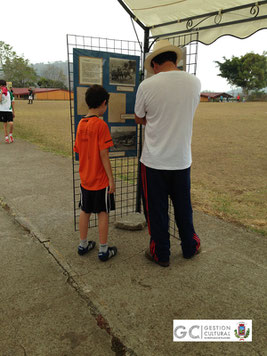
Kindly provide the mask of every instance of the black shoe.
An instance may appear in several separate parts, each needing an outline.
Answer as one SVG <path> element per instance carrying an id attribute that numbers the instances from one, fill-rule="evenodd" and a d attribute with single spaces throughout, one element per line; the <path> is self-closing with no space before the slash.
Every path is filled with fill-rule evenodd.
<path id="1" fill-rule="evenodd" d="M 93 249 L 95 247 L 96 243 L 93 241 L 88 241 L 88 244 L 86 248 L 81 247 L 83 246 L 78 246 L 78 253 L 79 255 L 83 255 L 87 253 Z"/>
<path id="2" fill-rule="evenodd" d="M 105 253 L 103 252 L 99 252 L 98 255 L 99 259 L 103 262 L 104 262 L 115 256 L 117 253 L 117 249 L 114 245 L 113 247 L 108 247 L 107 252 Z"/>
<path id="3" fill-rule="evenodd" d="M 186 259 L 190 259 L 193 258 L 193 257 L 201 252 L 201 246 L 199 246 L 196 250 L 194 254 L 189 256 L 184 255 L 183 257 Z"/>
<path id="4" fill-rule="evenodd" d="M 168 267 L 169 265 L 169 261 L 165 262 L 161 261 L 156 261 L 151 254 L 149 247 L 145 252 L 145 257 L 149 260 L 163 267 Z"/>

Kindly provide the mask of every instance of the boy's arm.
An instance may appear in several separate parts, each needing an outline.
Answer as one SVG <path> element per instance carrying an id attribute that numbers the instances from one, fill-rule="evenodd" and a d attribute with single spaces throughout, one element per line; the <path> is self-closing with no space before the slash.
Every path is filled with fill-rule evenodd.
<path id="1" fill-rule="evenodd" d="M 13 100 L 11 104 L 12 106 L 12 110 L 13 118 L 15 118 L 15 101 Z"/>
<path id="2" fill-rule="evenodd" d="M 109 193 L 114 193 L 115 191 L 115 184 L 114 180 L 111 166 L 109 158 L 109 153 L 108 149 L 105 149 L 100 151 L 100 157 L 106 173 L 108 177 L 109 181 L 109 186 L 110 188 Z"/>

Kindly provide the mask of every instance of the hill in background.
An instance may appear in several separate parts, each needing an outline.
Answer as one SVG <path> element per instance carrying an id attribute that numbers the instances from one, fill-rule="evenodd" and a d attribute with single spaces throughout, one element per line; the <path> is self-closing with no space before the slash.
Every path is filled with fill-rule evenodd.
<path id="1" fill-rule="evenodd" d="M 57 62 L 40 63 L 36 63 L 32 65 L 38 76 L 39 76 L 54 80 L 60 80 L 68 87 L 69 87 L 68 76 L 68 62 L 66 61 L 55 61 Z"/>

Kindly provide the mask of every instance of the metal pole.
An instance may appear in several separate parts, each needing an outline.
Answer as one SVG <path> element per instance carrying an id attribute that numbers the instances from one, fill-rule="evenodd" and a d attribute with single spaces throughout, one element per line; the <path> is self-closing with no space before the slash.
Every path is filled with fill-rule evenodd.
<path id="1" fill-rule="evenodd" d="M 74 142 L 74 138 L 75 132 L 72 112 L 72 100 L 71 96 L 72 92 L 71 83 L 70 54 L 69 37 L 68 33 L 66 36 L 67 44 L 67 49 L 68 67 L 68 71 L 69 91 L 69 106 L 70 110 L 71 128 L 71 136 L 72 148 L 73 148 Z M 72 168 L 73 188 L 73 204 L 74 224 L 74 231 L 77 231 L 77 226 L 75 197 L 75 159 L 73 149 L 72 151 Z"/>
<path id="2" fill-rule="evenodd" d="M 141 164 L 140 160 L 142 149 L 142 125 L 139 125 L 139 138 L 138 161 L 138 170 L 137 185 L 136 204 L 136 212 L 141 212 Z M 144 32 L 144 42 L 143 61 L 143 65 L 141 77 L 141 82 L 144 78 L 144 65 L 146 53 L 148 53 L 149 49 L 149 30 L 147 27 Z"/>

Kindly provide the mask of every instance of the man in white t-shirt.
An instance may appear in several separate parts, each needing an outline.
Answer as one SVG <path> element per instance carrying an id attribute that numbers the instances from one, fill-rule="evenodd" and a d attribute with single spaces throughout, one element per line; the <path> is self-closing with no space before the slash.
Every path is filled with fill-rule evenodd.
<path id="1" fill-rule="evenodd" d="M 145 125 L 145 138 L 141 158 L 142 193 L 145 213 L 148 224 L 150 239 L 150 248 L 145 252 L 145 256 L 149 259 L 164 267 L 169 266 L 170 247 L 168 205 L 168 196 L 170 196 L 174 207 L 175 218 L 181 240 L 182 253 L 185 258 L 190 258 L 199 252 L 200 240 L 194 229 L 190 190 L 190 169 L 192 161 L 191 154 L 191 145 L 193 118 L 200 99 L 201 85 L 199 79 L 192 75 L 177 69 L 177 64 L 183 56 L 180 48 L 170 44 L 168 40 L 161 40 L 155 43 L 153 50 L 147 57 L 145 61 L 145 69 L 155 75 L 143 81 L 138 88 L 135 106 L 135 119 L 137 124 Z"/>

